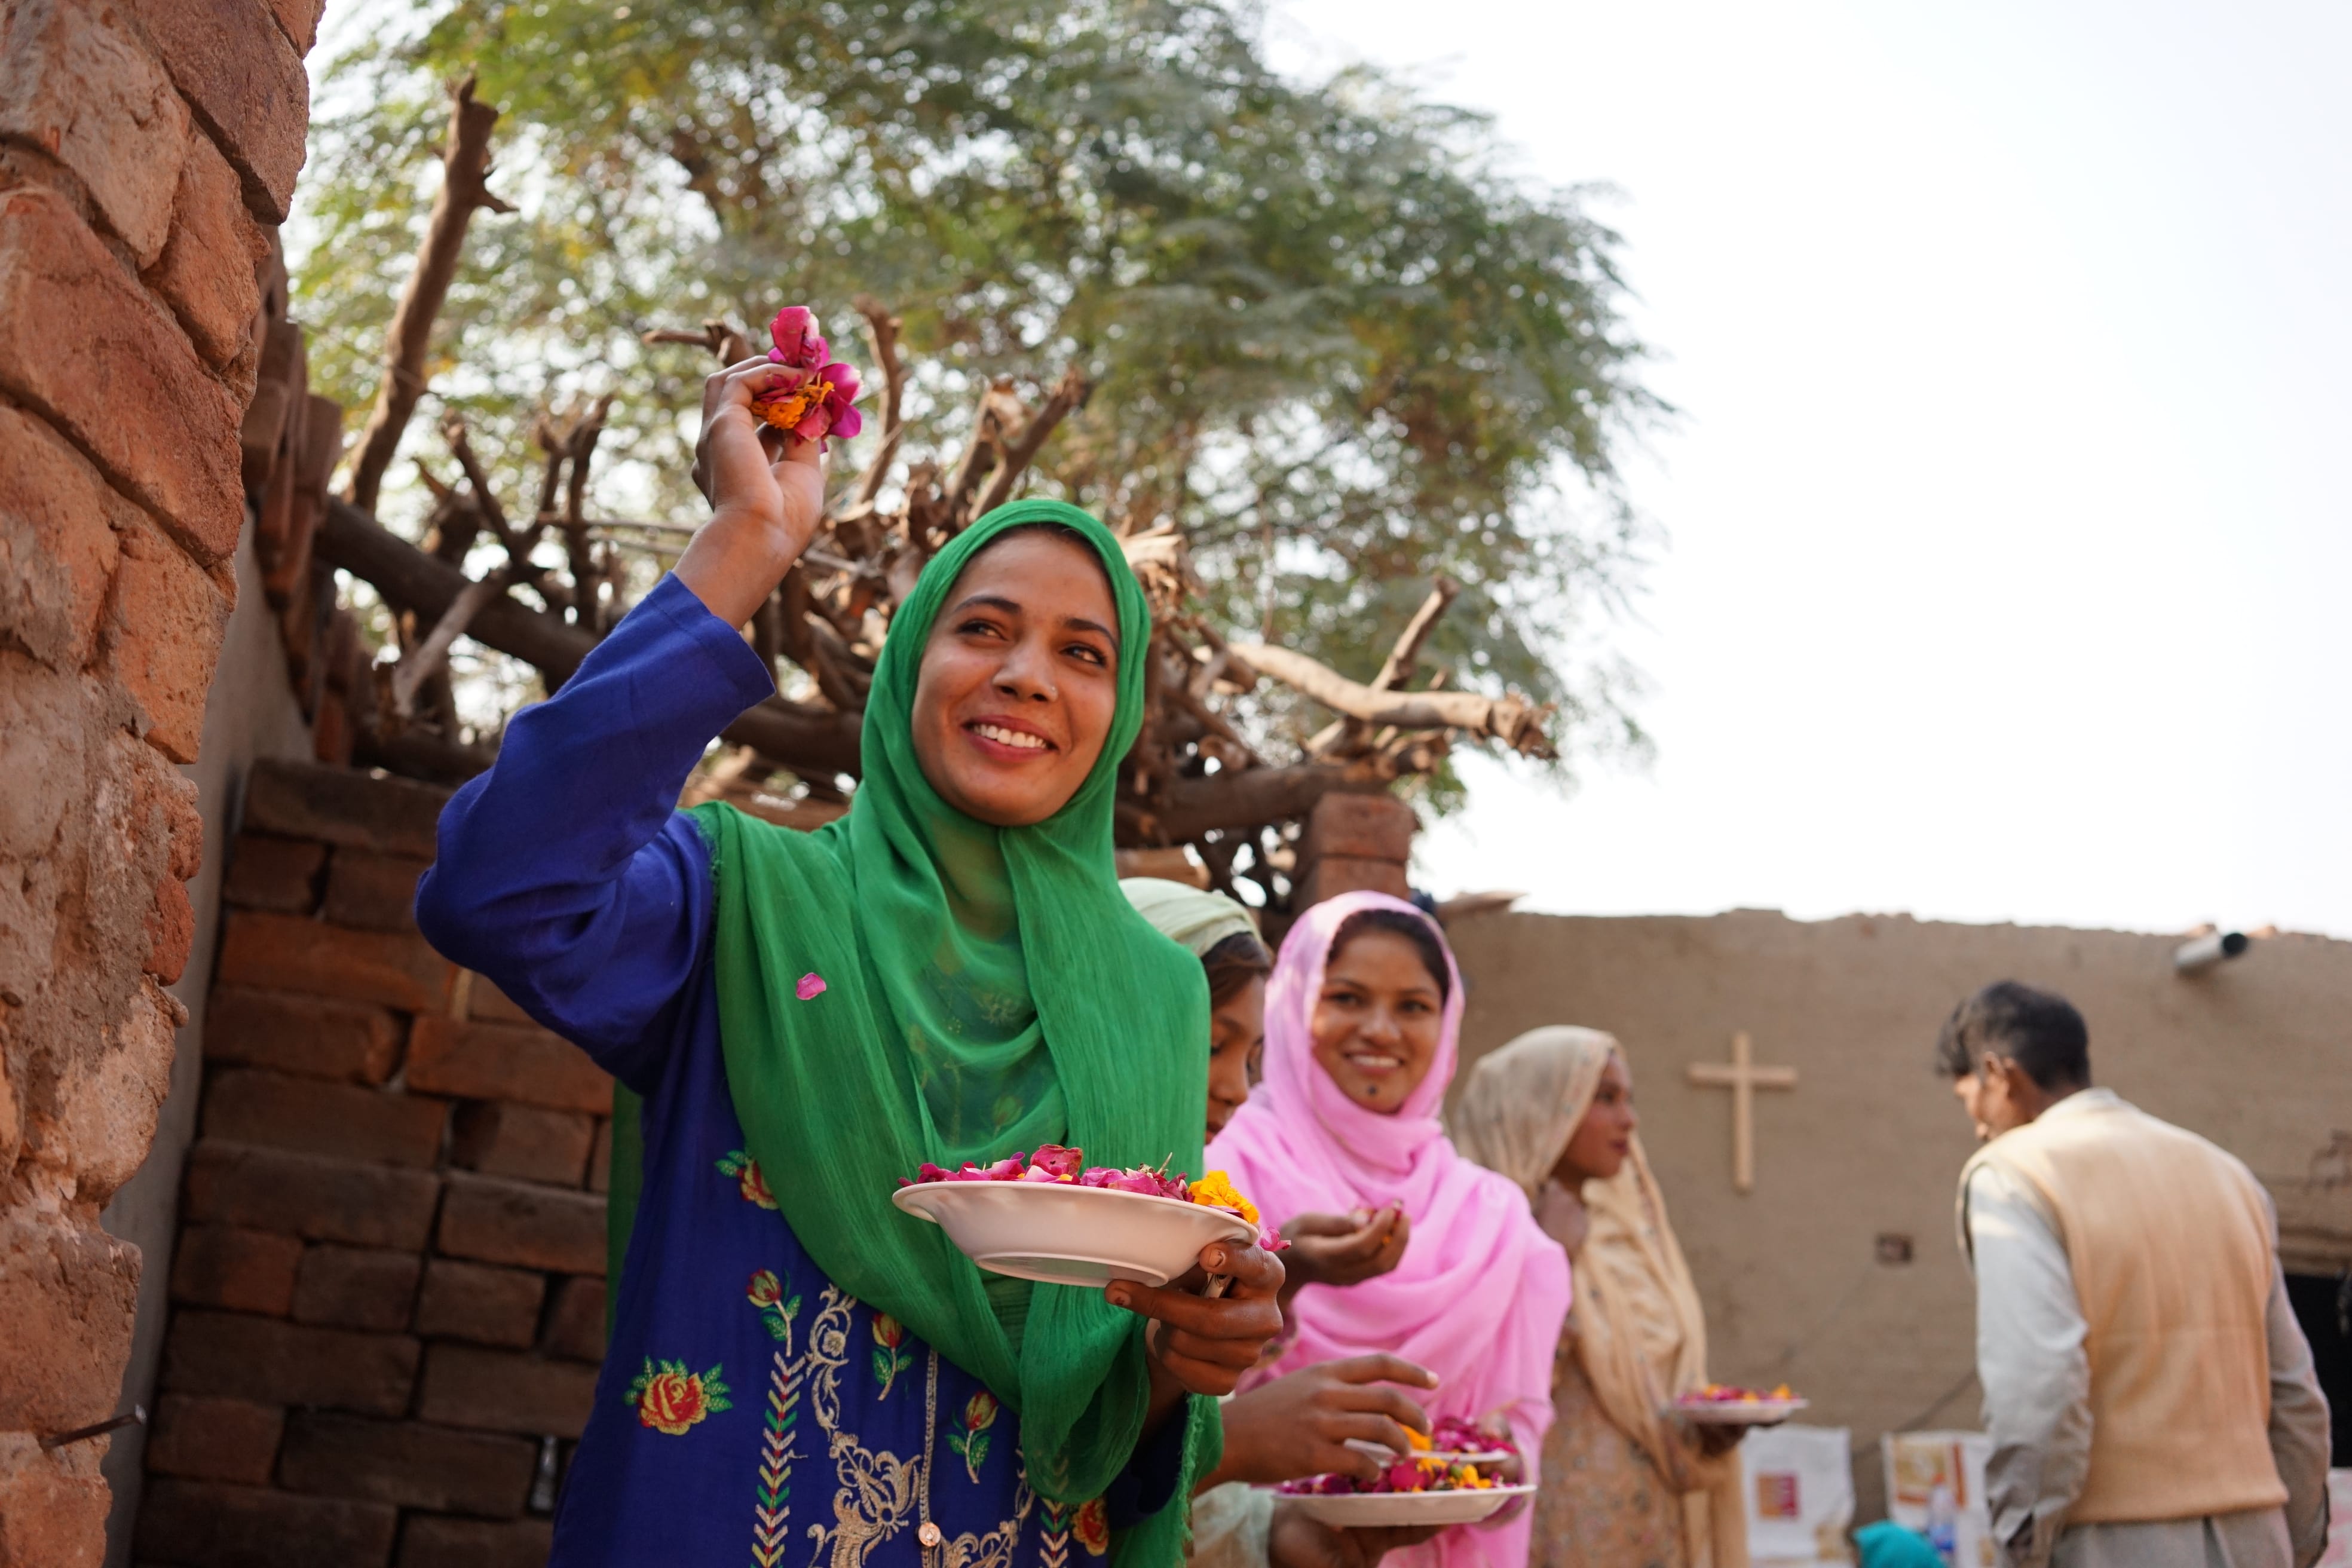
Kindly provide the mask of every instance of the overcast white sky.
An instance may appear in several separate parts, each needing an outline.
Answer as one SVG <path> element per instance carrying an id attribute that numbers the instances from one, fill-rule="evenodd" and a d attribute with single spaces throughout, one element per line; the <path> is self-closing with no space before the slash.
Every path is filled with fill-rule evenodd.
<path id="1" fill-rule="evenodd" d="M 1979 0 L 1968 5 L 1673 0 L 1412 5 L 1399 0 L 1276 0 L 1268 26 L 1281 63 L 1302 71 L 1369 58 L 1447 100 L 1487 110 L 1528 174 L 1558 183 L 1608 180 L 1644 335 L 1666 355 L 1653 382 L 1685 416 L 1633 469 L 1636 500 L 1671 535 L 1624 645 L 1656 686 L 1642 710 L 1660 746 L 1648 774 L 1597 774 L 1568 800 L 1476 763 L 1469 813 L 1425 836 L 1419 879 L 1435 890 L 1529 889 L 1531 908 L 1568 912 L 1911 910 L 1924 917 L 2176 930 L 2204 920 L 2352 934 L 2352 7 L 2333 4 Z"/>

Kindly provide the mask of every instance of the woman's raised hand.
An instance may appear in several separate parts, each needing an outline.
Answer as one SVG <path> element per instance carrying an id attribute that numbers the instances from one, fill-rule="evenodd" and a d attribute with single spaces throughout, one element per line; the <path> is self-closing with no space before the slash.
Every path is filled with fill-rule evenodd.
<path id="1" fill-rule="evenodd" d="M 1410 1237 L 1410 1222 L 1401 1206 L 1391 1205 L 1371 1212 L 1360 1211 L 1347 1215 L 1310 1213 L 1295 1215 L 1282 1226 L 1282 1235 L 1290 1241 L 1286 1297 L 1307 1283 L 1349 1286 L 1391 1272 L 1402 1260 Z"/>
<path id="2" fill-rule="evenodd" d="M 1428 1435 L 1432 1426 L 1425 1410 L 1398 1384 L 1426 1390 L 1437 1385 L 1435 1373 L 1393 1354 L 1373 1353 L 1319 1363 L 1271 1381 L 1233 1398 L 1223 1405 L 1224 1451 L 1219 1468 L 1203 1486 L 1232 1480 L 1267 1484 L 1337 1471 L 1370 1482 L 1381 1474 L 1381 1461 L 1349 1444 L 1350 1439 L 1378 1444 L 1399 1455 L 1410 1451 L 1409 1431 Z"/>
<path id="3" fill-rule="evenodd" d="M 823 446 L 767 426 L 751 406 L 756 395 L 794 387 L 810 374 L 760 359 L 740 362 L 707 379 L 694 473 L 695 483 L 712 506 L 712 515 L 682 553 L 675 574 L 713 613 L 733 626 L 748 623 L 810 542 L 824 510 Z"/>
<path id="4" fill-rule="evenodd" d="M 1283 1262 L 1260 1247 L 1217 1241 L 1200 1253 L 1200 1269 L 1167 1287 L 1155 1288 L 1127 1280 L 1115 1280 L 1106 1289 L 1108 1302 L 1152 1320 L 1145 1337 L 1154 1384 L 1154 1408 L 1171 1407 L 1178 1392 L 1221 1395 L 1231 1393 L 1243 1374 L 1257 1363 L 1266 1344 L 1281 1331 L 1282 1319 L 1276 1298 L 1286 1275 Z M 1228 1276 L 1232 1288 L 1222 1297 L 1205 1296 L 1190 1288 L 1208 1275 Z"/>

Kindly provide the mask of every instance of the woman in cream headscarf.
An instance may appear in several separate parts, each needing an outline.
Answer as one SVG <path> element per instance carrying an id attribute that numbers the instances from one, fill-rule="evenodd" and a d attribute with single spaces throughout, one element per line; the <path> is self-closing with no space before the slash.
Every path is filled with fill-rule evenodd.
<path id="1" fill-rule="evenodd" d="M 1723 1427 L 1696 1428 L 1668 1414 L 1671 1400 L 1706 1383 L 1702 1308 L 1637 1137 L 1629 1074 L 1617 1041 L 1596 1030 L 1556 1026 L 1528 1032 L 1476 1063 L 1454 1119 L 1453 1139 L 1464 1153 L 1520 1184 L 1543 1226 L 1571 1253 L 1576 1299 L 1554 1368 L 1555 1419 L 1544 1445 L 1529 1568 L 1746 1568 L 1748 1559 L 1738 1467 Z"/>

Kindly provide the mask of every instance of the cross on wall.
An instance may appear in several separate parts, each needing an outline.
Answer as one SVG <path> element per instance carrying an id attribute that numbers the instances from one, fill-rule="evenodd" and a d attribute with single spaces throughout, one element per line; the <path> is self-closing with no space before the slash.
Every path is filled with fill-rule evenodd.
<path id="1" fill-rule="evenodd" d="M 1755 1180 L 1753 1114 L 1754 1091 L 1759 1089 L 1794 1089 L 1799 1077 L 1795 1068 L 1755 1066 L 1751 1037 L 1743 1030 L 1733 1035 L 1730 1064 L 1692 1063 L 1687 1068 L 1688 1081 L 1696 1087 L 1727 1088 L 1732 1090 L 1733 1120 L 1733 1180 L 1736 1192 L 1751 1192 Z"/>

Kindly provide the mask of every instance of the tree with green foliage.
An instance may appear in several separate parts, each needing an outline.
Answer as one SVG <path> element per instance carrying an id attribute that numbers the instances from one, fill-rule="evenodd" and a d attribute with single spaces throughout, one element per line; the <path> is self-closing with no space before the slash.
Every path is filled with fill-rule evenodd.
<path id="1" fill-rule="evenodd" d="M 835 481 L 889 447 L 867 498 L 886 508 L 939 483 L 994 399 L 1024 409 L 1084 388 L 1016 478 L 1090 509 L 1129 537 L 1171 529 L 1189 545 L 1185 613 L 1370 684 L 1440 577 L 1451 611 L 1415 632 L 1413 653 L 1455 690 L 1525 699 L 1570 757 L 1642 744 L 1622 667 L 1593 647 L 1592 622 L 1628 589 L 1643 535 L 1618 485 L 1616 449 L 1658 405 L 1637 380 L 1644 354 L 1623 324 L 1616 237 L 1586 213 L 1582 193 L 1537 189 L 1506 174 L 1486 122 L 1363 70 L 1300 85 L 1266 66 L 1251 17 L 1207 0 L 766 5 L 381 0 L 325 79 L 293 290 L 313 336 L 312 384 L 351 406 L 375 395 L 394 302 L 414 267 L 447 116 L 444 83 L 470 73 L 504 112 L 494 185 L 515 211 L 476 218 L 421 368 L 429 403 L 494 455 L 483 482 L 528 489 L 556 425 L 601 398 L 599 503 L 656 521 L 697 515 L 685 479 L 706 357 L 646 334 L 702 321 L 754 325 L 787 300 L 811 302 L 839 337 L 861 295 L 885 302 L 905 357 L 896 432 L 873 416 Z M 1236 743 L 1360 762 L 1379 738 L 1286 685 L 1256 688 L 1233 711 Z M 395 527 L 419 527 L 433 496 L 397 473 L 378 510 Z M 1448 780 L 1443 747 L 1407 772 Z"/>

